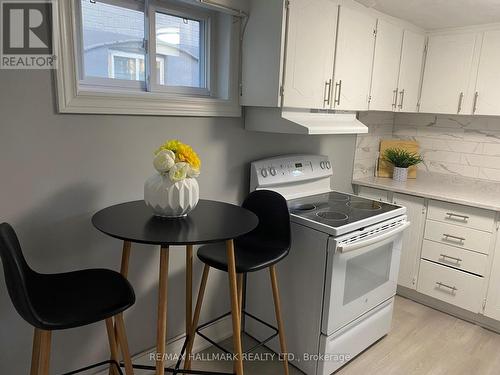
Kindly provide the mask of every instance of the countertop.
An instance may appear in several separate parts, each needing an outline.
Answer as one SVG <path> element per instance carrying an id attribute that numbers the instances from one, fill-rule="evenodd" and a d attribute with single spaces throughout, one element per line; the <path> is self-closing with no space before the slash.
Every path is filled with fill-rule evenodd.
<path id="1" fill-rule="evenodd" d="M 410 179 L 405 182 L 396 182 L 390 178 L 368 177 L 352 180 L 353 185 L 358 185 L 396 192 L 449 202 L 491 210 L 500 211 L 500 183 L 443 174 L 419 172 L 416 179 Z"/>

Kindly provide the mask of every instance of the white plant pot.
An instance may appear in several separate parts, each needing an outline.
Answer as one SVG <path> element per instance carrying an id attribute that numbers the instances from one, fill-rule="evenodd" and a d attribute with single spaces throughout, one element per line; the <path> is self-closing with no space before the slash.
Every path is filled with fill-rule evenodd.
<path id="1" fill-rule="evenodd" d="M 144 198 L 146 205 L 150 207 L 156 216 L 167 217 L 181 217 L 186 216 L 189 212 L 195 208 L 199 200 L 199 186 L 195 178 L 186 178 L 180 181 L 172 182 L 168 175 L 162 175 L 157 173 L 146 180 L 144 187 Z"/>
<path id="2" fill-rule="evenodd" d="M 408 173 L 408 168 L 406 168 L 394 167 L 393 176 L 393 180 L 401 182 L 403 182 L 407 181 Z"/>

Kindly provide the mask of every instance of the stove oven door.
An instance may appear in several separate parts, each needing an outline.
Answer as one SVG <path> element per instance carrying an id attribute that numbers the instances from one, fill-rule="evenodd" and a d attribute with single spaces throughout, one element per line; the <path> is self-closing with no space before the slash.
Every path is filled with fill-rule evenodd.
<path id="1" fill-rule="evenodd" d="M 384 229 L 367 228 L 364 232 L 357 232 L 355 237 L 351 234 L 335 238 L 331 237 L 329 243 L 322 324 L 322 333 L 328 336 L 395 295 L 399 268 L 403 230 L 409 226 L 409 222 L 400 222 Z"/>

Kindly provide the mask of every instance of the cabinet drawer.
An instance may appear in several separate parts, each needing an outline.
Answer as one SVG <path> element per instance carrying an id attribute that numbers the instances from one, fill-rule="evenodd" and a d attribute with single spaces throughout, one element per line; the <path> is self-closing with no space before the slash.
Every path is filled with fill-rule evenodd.
<path id="1" fill-rule="evenodd" d="M 419 292 L 476 313 L 480 312 L 481 299 L 483 283 L 483 278 L 430 262 L 425 260 L 421 260 L 417 290 Z"/>
<path id="2" fill-rule="evenodd" d="M 483 276 L 485 275 L 487 264 L 487 255 L 482 254 L 459 248 L 452 246 L 434 242 L 425 239 L 423 243 L 421 257 L 428 260 L 436 262 L 458 269 L 474 273 Z"/>
<path id="3" fill-rule="evenodd" d="M 431 220 L 427 220 L 424 237 L 426 239 L 474 251 L 485 254 L 488 254 L 490 249 L 490 245 L 492 234 L 474 229 L 473 229 Z"/>
<path id="4" fill-rule="evenodd" d="M 427 217 L 430 219 L 447 223 L 481 230 L 489 232 L 493 232 L 495 217 L 495 212 L 476 208 L 438 201 L 430 201 L 429 204 Z"/>

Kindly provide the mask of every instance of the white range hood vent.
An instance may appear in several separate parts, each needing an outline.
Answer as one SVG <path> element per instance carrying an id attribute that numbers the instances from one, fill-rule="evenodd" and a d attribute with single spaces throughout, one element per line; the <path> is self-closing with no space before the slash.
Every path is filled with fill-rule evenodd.
<path id="1" fill-rule="evenodd" d="M 356 113 L 311 112 L 306 110 L 302 111 L 277 108 L 257 107 L 245 107 L 245 128 L 249 130 L 267 132 L 297 134 L 311 135 L 330 134 L 359 134 L 368 132 L 368 128 L 356 118 Z"/>

